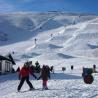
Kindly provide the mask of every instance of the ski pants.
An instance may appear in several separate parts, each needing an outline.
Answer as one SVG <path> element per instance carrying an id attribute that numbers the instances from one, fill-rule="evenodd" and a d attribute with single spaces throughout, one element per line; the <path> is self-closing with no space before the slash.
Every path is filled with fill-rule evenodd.
<path id="1" fill-rule="evenodd" d="M 27 77 L 22 77 L 18 86 L 18 89 L 16 90 L 20 90 L 25 81 L 26 81 L 30 88 L 31 90 L 33 87 L 33 86 L 31 82 L 29 80 L 29 76 L 25 76 Z"/>
<path id="2" fill-rule="evenodd" d="M 47 81 L 49 80 L 43 80 L 43 87 L 47 87 Z"/>

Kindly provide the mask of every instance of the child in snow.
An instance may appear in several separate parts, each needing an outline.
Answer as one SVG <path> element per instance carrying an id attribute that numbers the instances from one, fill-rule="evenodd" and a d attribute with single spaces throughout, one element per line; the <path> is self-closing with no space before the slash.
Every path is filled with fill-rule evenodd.
<path id="1" fill-rule="evenodd" d="M 24 82 L 25 81 L 26 81 L 30 88 L 30 90 L 33 90 L 34 88 L 32 84 L 29 80 L 29 74 L 34 75 L 32 76 L 36 79 L 37 78 L 34 74 L 30 67 L 29 62 L 26 62 L 20 71 L 19 74 L 20 83 L 19 84 L 17 89 L 19 92 Z"/>
<path id="2" fill-rule="evenodd" d="M 47 90 L 48 89 L 47 84 L 48 78 L 50 78 L 50 70 L 48 66 L 43 65 L 41 73 L 41 75 L 38 79 L 42 78 L 43 82 L 42 84 L 43 88 L 43 89 Z"/>

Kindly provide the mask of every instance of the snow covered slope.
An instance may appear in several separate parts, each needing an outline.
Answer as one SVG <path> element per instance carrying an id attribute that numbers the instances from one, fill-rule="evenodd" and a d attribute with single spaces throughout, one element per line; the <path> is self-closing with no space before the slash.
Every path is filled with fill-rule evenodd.
<path id="1" fill-rule="evenodd" d="M 94 74 L 95 81 L 94 81 L 92 85 L 88 85 L 84 84 L 84 83 L 81 76 L 83 66 L 88 67 L 92 67 L 93 63 L 94 64 L 98 65 L 98 27 L 98 16 L 96 15 L 88 15 L 80 14 L 82 15 L 74 14 L 68 14 L 60 12 L 35 13 L 23 13 L 19 12 L 21 13 L 6 14 L 0 15 L 0 54 L 5 55 L 5 54 L 14 52 L 13 56 L 16 61 L 17 65 L 13 67 L 16 69 L 18 66 L 22 66 L 23 63 L 28 60 L 33 60 L 33 64 L 37 59 L 40 62 L 41 66 L 44 64 L 51 66 L 53 65 L 55 68 L 55 74 L 51 74 L 52 76 L 51 80 L 49 80 L 49 84 L 48 85 L 50 89 L 51 90 L 43 91 L 41 90 L 42 86 L 41 85 L 41 80 L 38 81 L 31 78 L 31 80 L 37 90 L 29 92 L 20 93 L 16 93 L 17 86 L 19 82 L 19 81 L 16 74 L 8 75 L 4 76 L 0 76 L 0 97 L 3 98 L 33 98 L 46 98 L 97 98 L 98 96 L 98 91 L 96 87 L 98 79 L 98 75 Z M 28 87 L 25 83 L 21 91 L 24 91 L 28 89 Z M 60 70 L 62 66 L 66 67 L 66 71 L 64 73 Z M 75 67 L 74 71 L 70 71 L 70 65 L 74 65 Z M 36 44 L 35 43 L 35 38 L 37 39 Z"/>
<path id="2" fill-rule="evenodd" d="M 19 58 L 20 59 L 27 57 L 28 59 L 34 57 L 34 56 L 30 54 L 34 54 L 33 53 L 37 54 L 38 58 L 42 57 L 46 54 L 45 53 L 50 54 L 51 50 L 56 56 L 58 53 L 62 53 L 63 55 L 67 55 L 63 53 L 66 52 L 70 55 L 69 56 L 73 55 L 73 57 L 76 56 L 83 56 L 87 57 L 91 56 L 92 57 L 97 57 L 97 54 L 95 53 L 97 50 L 97 44 L 98 40 L 97 39 L 98 35 L 97 30 L 98 23 L 98 19 L 96 15 L 86 15 L 80 14 L 82 15 L 72 14 L 68 14 L 60 12 L 56 12 L 40 13 L 23 13 L 19 12 L 21 13 L 6 14 L 0 15 L 0 39 L 0 43 L 1 47 L 0 49 L 5 51 L 6 53 L 10 52 L 15 51 Z M 37 44 L 38 44 L 37 47 L 34 43 L 34 39 L 36 38 L 38 39 Z M 50 35 L 52 34 L 53 36 Z"/>
<path id="3" fill-rule="evenodd" d="M 49 30 L 54 29 L 59 27 L 64 26 L 71 24 L 76 24 L 76 23 L 85 21 L 90 20 L 96 17 L 96 16 L 91 15 L 85 16 L 86 15 L 82 16 L 83 15 L 79 16 L 75 14 L 71 15 L 73 14 L 59 13 L 61 12 L 56 13 L 55 11 L 55 13 L 51 12 L 45 13 L 32 13 L 28 12 L 28 13 L 23 12 L 25 13 L 19 12 L 21 13 L 4 14 L 2 15 L 1 13 L 0 18 L 0 36 L 2 32 L 3 33 L 7 35 L 7 38 L 2 38 L 5 39 L 7 39 L 5 43 L 4 42 L 6 40 L 3 41 L 3 43 L 1 38 L 0 42 L 1 40 L 0 45 L 4 45 L 18 42 L 26 40 L 33 37 L 33 36 L 37 35 L 37 32 L 41 31 L 40 32 Z M 22 35 L 23 37 L 23 38 L 21 37 Z"/>

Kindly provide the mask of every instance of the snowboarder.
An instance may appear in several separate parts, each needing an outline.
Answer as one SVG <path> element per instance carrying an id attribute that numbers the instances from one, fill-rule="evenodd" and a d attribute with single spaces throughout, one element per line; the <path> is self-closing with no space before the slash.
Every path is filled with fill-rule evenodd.
<path id="1" fill-rule="evenodd" d="M 17 89 L 18 91 L 19 92 L 21 88 L 25 81 L 26 81 L 30 88 L 30 90 L 33 90 L 34 88 L 32 84 L 29 80 L 29 74 L 34 75 L 32 76 L 36 79 L 37 78 L 34 74 L 32 70 L 30 68 L 29 62 L 26 62 L 22 68 L 19 73 L 19 76 L 20 82 Z"/>
<path id="2" fill-rule="evenodd" d="M 43 82 L 42 84 L 43 88 L 43 90 L 48 90 L 47 83 L 49 77 L 50 79 L 50 71 L 48 66 L 44 65 L 43 66 L 41 71 L 41 75 L 38 79 L 38 81 L 41 77 Z"/>

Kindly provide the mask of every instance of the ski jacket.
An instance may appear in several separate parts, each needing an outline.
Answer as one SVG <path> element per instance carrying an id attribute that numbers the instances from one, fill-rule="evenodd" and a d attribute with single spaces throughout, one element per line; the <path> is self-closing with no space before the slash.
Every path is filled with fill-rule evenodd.
<path id="1" fill-rule="evenodd" d="M 29 74 L 33 75 L 33 71 L 29 68 L 23 67 L 22 68 L 20 71 L 19 76 L 21 77 L 25 77 L 29 76 Z"/>
<path id="2" fill-rule="evenodd" d="M 43 69 L 42 67 L 41 75 L 38 79 L 42 78 L 42 80 L 48 80 L 49 77 L 50 79 L 50 72 L 49 68 L 45 67 Z"/>

